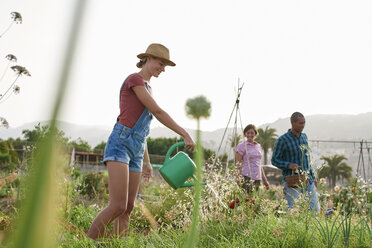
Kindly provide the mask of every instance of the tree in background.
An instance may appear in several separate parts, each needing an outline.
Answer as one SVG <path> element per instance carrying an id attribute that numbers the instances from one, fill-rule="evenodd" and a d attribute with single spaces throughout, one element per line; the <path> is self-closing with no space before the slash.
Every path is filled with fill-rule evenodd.
<path id="1" fill-rule="evenodd" d="M 149 137 L 147 140 L 147 146 L 149 154 L 160 155 L 166 156 L 165 155 L 170 147 L 177 142 L 182 140 L 183 139 L 179 140 L 176 137 L 172 138 L 166 138 L 162 137 L 153 139 L 154 138 Z"/>
<path id="2" fill-rule="evenodd" d="M 337 179 L 345 179 L 348 181 L 351 179 L 352 175 L 352 168 L 344 162 L 343 161 L 348 159 L 344 155 L 336 155 L 329 157 L 323 156 L 320 158 L 326 162 L 318 171 L 318 177 L 321 178 L 327 178 L 329 181 L 329 185 L 332 189 L 335 185 Z"/>
<path id="3" fill-rule="evenodd" d="M 32 147 L 30 148 L 32 149 L 36 146 L 39 141 L 46 137 L 48 133 L 52 131 L 48 125 L 41 126 L 40 122 L 38 125 L 34 126 L 34 130 L 30 130 L 26 129 L 22 131 L 22 133 L 28 146 Z M 64 147 L 67 147 L 69 139 L 69 138 L 65 137 L 65 133 L 57 128 L 56 132 L 55 130 L 56 136 L 56 138 L 59 144 Z"/>
<path id="4" fill-rule="evenodd" d="M 26 144 L 26 141 L 21 139 L 20 137 L 19 137 L 15 139 L 10 137 L 7 141 L 11 143 L 15 151 L 21 151 Z"/>
<path id="5" fill-rule="evenodd" d="M 149 154 L 152 155 L 156 155 L 165 156 L 169 149 L 172 145 L 183 140 L 181 137 L 181 139 L 175 138 L 177 137 L 171 138 L 160 137 L 158 138 L 153 138 L 149 137 L 147 140 L 147 145 Z M 212 157 L 215 153 L 213 150 L 204 148 L 203 149 L 204 158 L 208 159 Z M 191 152 L 185 149 L 181 150 L 186 153 L 191 157 L 193 157 L 193 152 Z M 176 154 L 177 153 L 177 149 L 170 155 L 172 156 Z M 161 162 L 157 161 L 156 163 L 163 163 L 163 159 Z"/>
<path id="6" fill-rule="evenodd" d="M 11 141 L 7 140 L 1 140 L 0 138 L 0 168 L 2 168 L 5 166 L 7 166 L 12 163 L 13 164 L 19 162 L 19 157 L 12 144 Z"/>
<path id="7" fill-rule="evenodd" d="M 13 149 L 13 152 L 17 158 L 17 162 L 24 162 L 24 159 L 26 159 L 25 149 L 27 149 L 27 142 L 19 137 L 15 139 L 13 138 L 8 138 L 7 142 L 9 142 L 9 143 Z"/>
<path id="8" fill-rule="evenodd" d="M 255 140 L 260 144 L 264 153 L 264 164 L 266 165 L 268 160 L 267 156 L 269 149 L 273 149 L 276 141 L 276 137 L 278 137 L 278 135 L 276 133 L 276 129 L 272 128 L 269 128 L 269 126 L 266 126 L 265 129 L 259 128 L 258 130 L 259 134 L 257 136 Z"/>
<path id="9" fill-rule="evenodd" d="M 92 151 L 91 147 L 88 142 L 84 140 L 79 137 L 78 139 L 70 142 L 69 142 L 68 146 L 72 148 L 73 146 L 75 149 L 75 151 L 80 152 L 90 152 Z"/>
<path id="10" fill-rule="evenodd" d="M 235 155 L 235 147 L 241 142 L 242 138 L 243 137 L 239 134 L 231 134 L 228 139 L 228 141 L 230 145 L 233 150 L 233 151 Z"/>
<path id="11" fill-rule="evenodd" d="M 93 152 L 96 153 L 103 154 L 106 146 L 106 142 L 102 141 L 102 142 L 98 144 L 93 148 Z"/>
<path id="12" fill-rule="evenodd" d="M 228 161 L 228 154 L 226 153 L 219 155 L 218 158 L 219 159 L 221 163 L 227 163 Z"/>

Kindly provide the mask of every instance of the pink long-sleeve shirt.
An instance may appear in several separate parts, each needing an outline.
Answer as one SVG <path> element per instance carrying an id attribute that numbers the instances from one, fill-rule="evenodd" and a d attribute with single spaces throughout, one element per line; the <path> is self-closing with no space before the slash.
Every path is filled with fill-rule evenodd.
<path id="1" fill-rule="evenodd" d="M 236 148 L 236 152 L 243 156 L 243 160 L 242 175 L 245 176 L 249 177 L 254 180 L 262 180 L 261 165 L 262 154 L 262 150 L 260 144 L 256 142 L 255 141 L 253 145 L 247 141 L 240 143 Z M 248 162 L 247 157 L 247 153 L 248 151 L 249 165 Z"/>

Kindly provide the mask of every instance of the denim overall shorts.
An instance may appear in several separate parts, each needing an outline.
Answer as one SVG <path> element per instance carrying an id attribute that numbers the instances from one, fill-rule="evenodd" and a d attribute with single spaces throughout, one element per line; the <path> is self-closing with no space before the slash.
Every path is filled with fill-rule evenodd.
<path id="1" fill-rule="evenodd" d="M 146 139 L 149 134 L 150 130 L 150 124 L 153 117 L 150 111 L 146 107 L 142 114 L 132 129 L 118 123 L 115 124 L 112 132 L 109 137 L 105 148 L 103 162 L 112 161 L 116 161 L 128 164 L 129 166 L 129 171 L 136 172 L 142 172 L 142 162 L 146 143 Z M 122 89 L 126 80 L 125 80 L 120 89 Z M 148 86 L 146 82 L 146 88 L 149 92 Z"/>

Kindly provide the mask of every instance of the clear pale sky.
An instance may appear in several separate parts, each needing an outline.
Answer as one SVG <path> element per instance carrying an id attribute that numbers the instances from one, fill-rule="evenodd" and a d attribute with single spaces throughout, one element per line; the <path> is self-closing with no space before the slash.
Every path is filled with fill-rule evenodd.
<path id="1" fill-rule="evenodd" d="M 238 81 L 244 84 L 240 105 L 240 109 L 243 125 L 250 123 L 259 125 L 287 117 L 294 111 L 300 111 L 306 115 L 319 114 L 358 114 L 372 111 L 371 95 L 372 91 L 372 1 L 344 1 L 340 0 L 288 1 L 269 0 L 265 1 L 237 0 L 222 1 L 192 0 L 187 1 L 167 0 L 126 0 L 89 0 L 73 72 L 60 120 L 80 124 L 113 126 L 118 112 L 118 95 L 121 84 L 128 74 L 138 71 L 136 55 L 145 51 L 149 43 L 162 43 L 170 49 L 171 58 L 178 66 L 166 68 L 166 72 L 151 80 L 154 96 L 159 105 L 165 110 L 183 127 L 196 129 L 196 122 L 187 118 L 184 109 L 186 100 L 201 94 L 211 100 L 212 110 L 210 118 L 202 121 L 201 127 L 205 132 L 225 127 L 234 105 Z M 0 104 L 0 116 L 5 117 L 13 128 L 25 123 L 49 119 L 54 97 L 74 1 L 70 0 L 0 0 L 0 33 L 11 23 L 11 12 L 16 11 L 22 13 L 23 23 L 14 25 L 0 40 L 0 77 L 7 65 L 6 54 L 15 54 L 19 64 L 26 67 L 33 77 L 23 77 L 18 81 L 22 91 Z M 4 92 L 16 76 L 10 69 L 0 84 L 0 93 Z M 152 127 L 162 126 L 159 122 L 154 121 Z"/>

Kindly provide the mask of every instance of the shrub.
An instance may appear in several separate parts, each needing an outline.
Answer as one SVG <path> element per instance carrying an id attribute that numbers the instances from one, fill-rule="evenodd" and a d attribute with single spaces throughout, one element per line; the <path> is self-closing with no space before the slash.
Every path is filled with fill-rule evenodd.
<path id="1" fill-rule="evenodd" d="M 81 194 L 86 195 L 90 198 L 92 199 L 97 197 L 101 197 L 105 194 L 107 193 L 104 180 L 104 174 L 101 172 L 95 173 L 97 172 L 90 172 L 88 173 L 83 175 L 82 182 L 80 186 L 78 188 L 81 192 Z"/>
<path id="2" fill-rule="evenodd" d="M 70 223 L 83 230 L 88 230 L 95 217 L 98 213 L 98 211 L 95 205 L 92 205 L 86 208 L 82 205 L 80 204 L 77 206 L 75 206 L 70 209 Z"/>
<path id="3" fill-rule="evenodd" d="M 10 163 L 11 159 L 11 156 L 8 154 L 0 154 L 0 164 Z"/>

